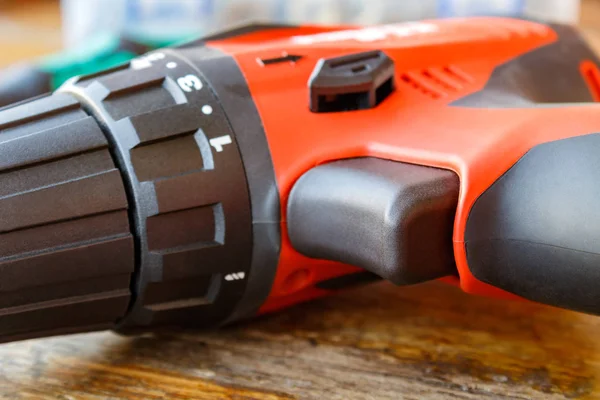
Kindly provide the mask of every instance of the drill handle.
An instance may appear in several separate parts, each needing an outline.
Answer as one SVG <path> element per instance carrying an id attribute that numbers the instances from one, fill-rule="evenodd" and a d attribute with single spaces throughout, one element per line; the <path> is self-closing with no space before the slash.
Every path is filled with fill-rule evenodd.
<path id="1" fill-rule="evenodd" d="M 478 198 L 468 216 L 465 234 L 465 243 L 468 265 L 471 272 L 477 279 L 528 299 L 557 306 L 596 314 L 600 313 L 600 298 L 598 290 L 600 279 L 600 213 L 597 208 L 600 195 L 600 134 L 589 134 L 537 145 L 530 150 Z"/>

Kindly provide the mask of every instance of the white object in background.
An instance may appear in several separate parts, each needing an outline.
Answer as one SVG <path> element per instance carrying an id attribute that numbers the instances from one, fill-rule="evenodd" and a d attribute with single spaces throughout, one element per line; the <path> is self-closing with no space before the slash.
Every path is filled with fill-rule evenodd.
<path id="1" fill-rule="evenodd" d="M 283 15 L 283 8 L 280 0 L 215 0 L 214 20 L 210 27 L 211 30 L 221 30 L 229 27 L 246 23 L 252 23 L 285 22 Z"/>
<path id="2" fill-rule="evenodd" d="M 175 39 L 198 36 L 209 31 L 214 23 L 214 17 L 217 0 L 123 0 L 126 4 L 125 24 L 122 28 L 123 33 L 130 37 L 156 41 L 170 41 Z"/>
<path id="3" fill-rule="evenodd" d="M 66 47 L 76 47 L 89 41 L 90 37 L 99 34 L 119 32 L 125 24 L 125 0 L 61 0 L 62 27 L 63 39 Z"/>
<path id="4" fill-rule="evenodd" d="M 578 21 L 579 17 L 580 0 L 438 0 L 438 16 L 445 17 L 483 15 L 493 15 L 531 18 L 542 21 L 574 24 Z"/>
<path id="5" fill-rule="evenodd" d="M 80 45 L 87 42 L 91 36 L 101 33 L 124 34 L 152 41 L 162 41 L 191 36 L 198 36 L 247 22 L 267 22 L 317 24 L 349 24 L 366 25 L 391 23 L 441 17 L 459 17 L 475 15 L 523 16 L 550 22 L 575 23 L 578 19 L 580 0 L 62 0 L 64 43 L 69 47 Z"/>
<path id="6" fill-rule="evenodd" d="M 279 0 L 283 11 L 282 16 L 286 22 L 297 24 L 305 23 L 324 24 L 340 24 L 345 22 L 343 18 L 343 8 L 345 7 L 344 0 Z M 349 0 L 350 5 L 356 1 Z"/>
<path id="7" fill-rule="evenodd" d="M 373 23 L 383 23 L 387 24 L 391 23 L 409 21 L 413 21 L 425 19 L 434 19 L 437 15 L 437 0 L 397 1 L 399 0 L 378 0 L 384 4 L 384 9 L 380 20 Z"/>
<path id="8" fill-rule="evenodd" d="M 544 21 L 550 21 L 569 24 L 574 24 L 578 22 L 580 9 L 580 0 L 527 0 L 525 7 L 525 15 L 537 19 Z"/>
<path id="9" fill-rule="evenodd" d="M 438 0 L 438 17 L 463 17 L 484 15 L 501 16 L 517 16 L 522 15 L 525 3 L 524 0 Z"/>
<path id="10" fill-rule="evenodd" d="M 286 22 L 295 23 L 338 24 L 352 24 L 367 25 L 417 20 L 427 18 L 435 18 L 437 0 L 315 0 L 279 0 L 283 11 L 282 16 Z"/>
<path id="11" fill-rule="evenodd" d="M 67 47 L 73 47 L 84 44 L 93 36 L 100 34 L 126 35 L 144 40 L 160 42 L 204 34 L 216 27 L 215 10 L 215 3 L 227 3 L 227 0 L 61 0 L 64 42 Z"/>

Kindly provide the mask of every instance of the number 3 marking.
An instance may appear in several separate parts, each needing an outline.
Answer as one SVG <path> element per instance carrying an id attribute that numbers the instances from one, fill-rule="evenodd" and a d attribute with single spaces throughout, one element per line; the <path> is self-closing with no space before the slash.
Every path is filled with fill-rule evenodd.
<path id="1" fill-rule="evenodd" d="M 180 86 L 182 90 L 186 92 L 190 92 L 193 90 L 198 90 L 202 89 L 203 85 L 201 81 L 197 76 L 191 74 L 186 76 L 178 78 L 177 81 L 178 85 Z"/>

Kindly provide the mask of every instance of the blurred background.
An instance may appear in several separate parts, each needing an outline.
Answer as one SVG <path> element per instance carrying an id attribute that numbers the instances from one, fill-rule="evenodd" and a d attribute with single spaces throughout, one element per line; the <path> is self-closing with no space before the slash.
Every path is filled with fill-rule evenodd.
<path id="1" fill-rule="evenodd" d="M 201 34 L 248 20 L 257 20 L 295 23 L 356 24 L 372 24 L 440 17 L 489 14 L 498 15 L 522 15 L 565 22 L 576 22 L 579 11 L 579 0 L 395 0 L 82 0 L 62 0 L 61 5 L 64 24 L 63 39 L 68 46 L 74 46 L 100 30 L 123 33 L 129 36 L 144 39 L 155 37 L 168 40 L 172 37 Z"/>
<path id="2" fill-rule="evenodd" d="M 0 0 L 0 106 L 55 88 L 71 76 L 90 73 L 113 66 L 154 48 L 164 46 L 251 21 L 290 23 L 342 24 L 368 24 L 389 23 L 422 19 L 484 15 L 516 16 L 544 21 L 579 25 L 596 49 L 600 44 L 600 0 Z"/>

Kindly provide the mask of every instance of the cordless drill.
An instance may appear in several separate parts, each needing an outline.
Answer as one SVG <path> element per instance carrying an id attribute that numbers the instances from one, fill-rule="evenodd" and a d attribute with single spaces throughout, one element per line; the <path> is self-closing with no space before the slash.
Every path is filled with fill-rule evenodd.
<path id="1" fill-rule="evenodd" d="M 157 50 L 106 71 L 69 80 L 53 94 L 0 109 L 0 333 L 2 341 L 105 329 L 133 333 L 168 327 L 213 327 L 275 310 L 351 286 L 383 278 L 401 286 L 437 279 L 459 286 L 468 293 L 534 301 L 600 315 L 600 105 L 600 75 L 597 58 L 572 28 L 511 19 L 477 18 L 366 27 L 302 27 L 254 24 L 172 48 Z"/>

